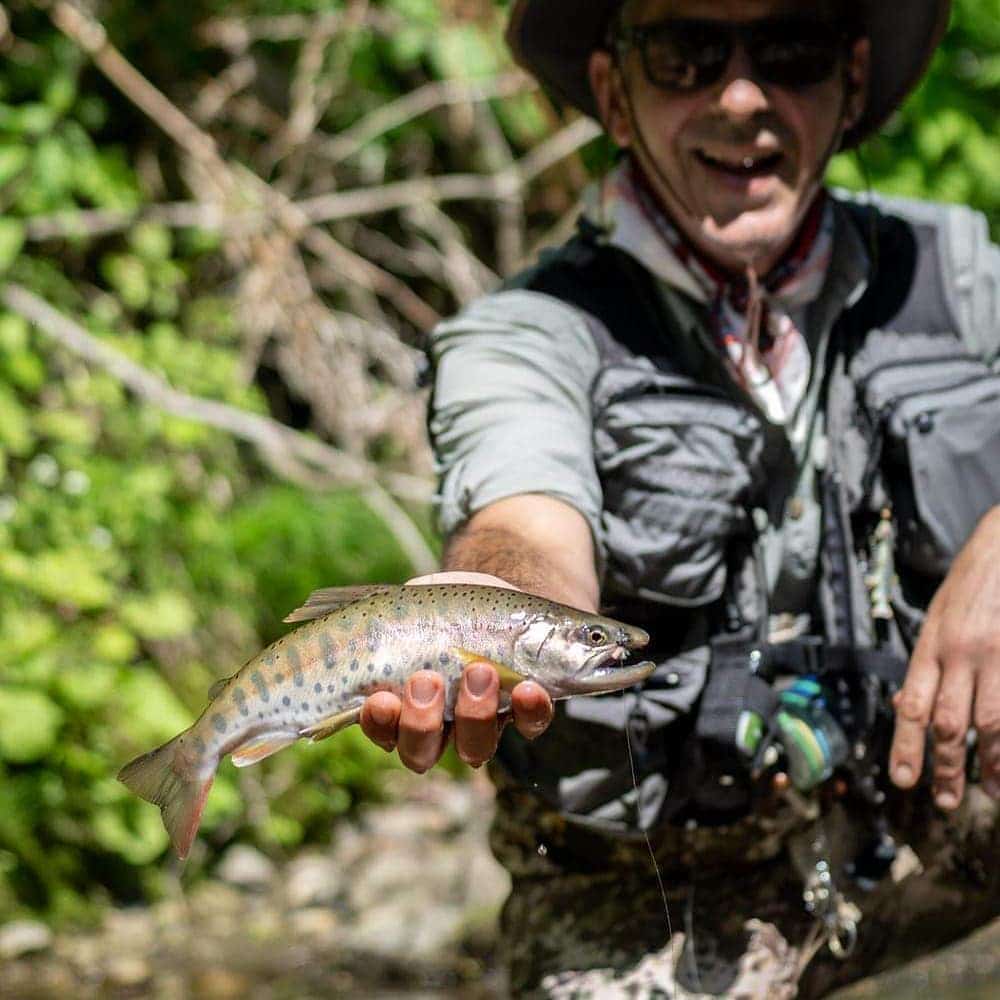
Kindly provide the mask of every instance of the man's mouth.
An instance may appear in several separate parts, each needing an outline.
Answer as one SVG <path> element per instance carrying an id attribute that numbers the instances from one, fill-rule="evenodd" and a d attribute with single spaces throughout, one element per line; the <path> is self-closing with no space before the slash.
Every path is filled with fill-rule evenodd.
<path id="1" fill-rule="evenodd" d="M 695 155 L 700 162 L 711 170 L 728 176 L 749 179 L 770 175 L 775 173 L 784 157 L 782 152 L 750 154 L 720 157 L 709 154 L 703 150 L 696 150 Z"/>

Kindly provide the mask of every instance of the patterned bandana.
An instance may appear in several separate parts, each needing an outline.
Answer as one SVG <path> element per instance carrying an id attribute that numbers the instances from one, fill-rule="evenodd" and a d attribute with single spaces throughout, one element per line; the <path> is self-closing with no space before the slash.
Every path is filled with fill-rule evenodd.
<path id="1" fill-rule="evenodd" d="M 585 212 L 589 220 L 606 233 L 607 242 L 631 254 L 662 281 L 709 307 L 712 333 L 734 379 L 748 391 L 772 424 L 789 425 L 806 393 L 811 371 L 811 353 L 803 331 L 806 307 L 821 294 L 833 251 L 834 211 L 824 192 L 818 196 L 809 211 L 793 246 L 761 283 L 750 270 L 747 278 L 735 278 L 722 272 L 692 247 L 658 206 L 644 178 L 628 158 L 588 193 Z"/>

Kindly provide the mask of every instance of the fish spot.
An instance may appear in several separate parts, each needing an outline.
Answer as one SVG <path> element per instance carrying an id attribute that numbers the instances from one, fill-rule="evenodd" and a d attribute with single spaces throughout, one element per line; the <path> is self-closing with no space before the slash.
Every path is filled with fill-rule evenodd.
<path id="1" fill-rule="evenodd" d="M 335 686 L 334 684 L 330 684 L 328 685 L 327 686 L 327 692 L 332 694 L 335 690 Z"/>
<path id="2" fill-rule="evenodd" d="M 194 737 L 194 743 L 196 750 L 200 753 L 204 753 L 206 750 L 206 745 L 204 741 L 201 737 Z"/>
<path id="3" fill-rule="evenodd" d="M 359 662 L 356 658 L 351 661 L 350 668 L 351 672 L 356 672 L 359 668 Z"/>
<path id="4" fill-rule="evenodd" d="M 386 664 L 383 668 L 383 675 L 388 678 L 391 675 L 392 669 L 391 665 Z"/>
<path id="5" fill-rule="evenodd" d="M 314 686 L 314 691 L 317 693 L 321 693 L 322 689 L 322 684 L 317 682 Z"/>
<path id="6" fill-rule="evenodd" d="M 287 695 L 282 698 L 282 702 L 286 707 L 291 705 L 291 698 Z"/>
<path id="7" fill-rule="evenodd" d="M 226 732 L 228 728 L 228 725 L 224 717 L 218 713 L 214 713 L 211 718 L 214 729 L 221 734 Z"/>
<path id="8" fill-rule="evenodd" d="M 290 647 L 288 651 L 287 656 L 292 668 L 295 687 L 303 687 L 305 682 L 304 680 L 302 664 L 298 649 L 294 647 Z"/>
<path id="9" fill-rule="evenodd" d="M 283 673 L 278 673 L 275 677 L 275 681 L 277 684 L 281 684 L 284 682 L 285 678 Z"/>
<path id="10" fill-rule="evenodd" d="M 308 702 L 302 702 L 301 705 L 303 711 L 309 711 L 309 707 L 310 707 Z"/>
<path id="11" fill-rule="evenodd" d="M 322 653 L 324 665 L 327 670 L 332 670 L 336 663 L 336 657 L 333 644 L 329 634 L 325 632 L 321 632 L 319 636 L 319 641 Z"/>
<path id="12" fill-rule="evenodd" d="M 439 663 L 443 666 L 449 665 L 450 660 L 450 656 L 446 653 L 441 653 L 439 656 Z"/>
<path id="13" fill-rule="evenodd" d="M 269 701 L 269 691 L 265 680 L 260 671 L 256 670 L 249 677 L 255 686 L 261 699 L 266 702 Z"/>
<path id="14" fill-rule="evenodd" d="M 250 713 L 246 700 L 246 695 L 241 687 L 237 687 L 233 692 L 233 696 L 243 717 L 248 717 Z"/>

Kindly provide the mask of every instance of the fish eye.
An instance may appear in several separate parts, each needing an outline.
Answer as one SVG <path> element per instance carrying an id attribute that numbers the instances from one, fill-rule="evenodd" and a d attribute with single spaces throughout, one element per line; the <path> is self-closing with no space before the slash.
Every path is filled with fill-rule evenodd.
<path id="1" fill-rule="evenodd" d="M 594 646 L 599 646 L 607 644 L 609 640 L 607 631 L 603 628 L 599 626 L 589 626 L 585 631 L 585 637 L 587 642 Z"/>

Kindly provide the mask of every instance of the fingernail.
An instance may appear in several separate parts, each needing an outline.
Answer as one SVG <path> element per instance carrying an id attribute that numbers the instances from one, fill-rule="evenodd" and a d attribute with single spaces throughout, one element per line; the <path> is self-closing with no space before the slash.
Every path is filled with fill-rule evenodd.
<path id="1" fill-rule="evenodd" d="M 488 667 L 484 665 L 475 665 L 466 672 L 465 681 L 468 692 L 475 697 L 479 697 L 486 693 L 492 681 L 492 670 Z"/>
<path id="2" fill-rule="evenodd" d="M 417 676 L 411 681 L 410 688 L 410 693 L 412 701 L 420 706 L 427 706 L 433 703 L 437 693 L 437 687 L 432 678 L 425 676 Z"/>
<path id="3" fill-rule="evenodd" d="M 911 783 L 913 779 L 913 771 L 910 765 L 906 764 L 897 764 L 893 771 L 894 779 L 897 783 L 907 785 Z"/>
<path id="4" fill-rule="evenodd" d="M 936 796 L 935 802 L 940 809 L 949 811 L 955 809 L 959 804 L 957 796 L 951 792 L 942 792 Z"/>

